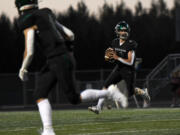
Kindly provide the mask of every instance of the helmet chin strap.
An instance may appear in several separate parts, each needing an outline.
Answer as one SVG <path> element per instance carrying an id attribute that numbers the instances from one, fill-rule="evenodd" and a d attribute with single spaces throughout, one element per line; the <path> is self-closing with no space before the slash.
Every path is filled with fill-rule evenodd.
<path id="1" fill-rule="evenodd" d="M 30 5 L 25 5 L 21 7 L 20 7 L 19 11 L 29 10 L 28 9 L 39 7 L 38 6 L 37 4 L 28 4 Z"/>

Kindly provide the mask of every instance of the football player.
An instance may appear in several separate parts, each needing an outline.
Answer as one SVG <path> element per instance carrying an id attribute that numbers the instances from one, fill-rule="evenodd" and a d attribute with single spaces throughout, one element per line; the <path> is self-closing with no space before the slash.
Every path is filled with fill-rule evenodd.
<path id="1" fill-rule="evenodd" d="M 23 32 L 25 39 L 25 46 L 23 62 L 19 72 L 19 76 L 22 81 L 28 81 L 28 68 L 31 63 L 34 53 L 34 49 L 37 44 L 39 50 L 36 51 L 41 51 L 46 58 L 46 62 L 44 66 L 42 66 L 41 70 L 38 75 L 37 80 L 37 86 L 34 94 L 35 98 L 40 114 L 43 126 L 43 130 L 41 135 L 55 135 L 55 133 L 52 124 L 52 111 L 51 106 L 48 99 L 48 96 L 53 86 L 57 83 L 59 83 L 67 98 L 71 104 L 78 104 L 84 102 L 95 100 L 101 98 L 112 98 L 115 100 L 120 100 L 121 94 L 116 86 L 111 85 L 108 90 L 100 90 L 88 89 L 79 93 L 76 92 L 75 87 L 74 67 L 72 59 L 65 44 L 65 40 L 74 40 L 74 33 L 69 29 L 64 26 L 57 21 L 54 15 L 50 9 L 46 8 L 39 9 L 38 4 L 38 0 L 15 0 L 15 4 L 18 10 L 19 16 L 18 21 L 18 25 L 19 29 Z"/>
<path id="2" fill-rule="evenodd" d="M 124 21 L 120 21 L 115 27 L 115 33 L 117 34 L 118 38 L 115 38 L 112 42 L 110 47 L 106 50 L 105 55 L 105 60 L 108 61 L 112 62 L 116 64 L 115 68 L 113 70 L 106 80 L 104 84 L 104 88 L 102 89 L 106 89 L 112 84 L 116 84 L 124 80 L 125 82 L 124 88 L 125 94 L 128 97 L 130 97 L 135 94 L 137 95 L 141 95 L 144 99 L 149 101 L 151 99 L 150 98 L 147 92 L 141 89 L 137 88 L 135 90 L 134 86 L 135 72 L 135 67 L 136 51 L 137 45 L 136 41 L 132 40 L 129 39 L 130 33 L 130 26 Z M 91 111 L 97 113 L 95 114 L 99 114 L 100 110 L 101 110 L 105 99 L 103 98 L 104 99 L 99 99 L 97 106 L 89 107 L 88 109 Z"/>

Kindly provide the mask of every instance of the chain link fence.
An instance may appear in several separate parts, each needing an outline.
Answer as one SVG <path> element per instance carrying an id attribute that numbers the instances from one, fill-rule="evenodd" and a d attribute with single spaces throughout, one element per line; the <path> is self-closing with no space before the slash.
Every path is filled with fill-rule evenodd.
<path id="1" fill-rule="evenodd" d="M 21 80 L 19 79 L 17 74 L 0 74 L 0 80 L 1 84 L 0 87 L 1 91 L 0 98 L 0 106 L 1 108 L 9 106 L 30 106 L 35 104 L 33 96 L 34 91 L 36 87 L 36 80 L 37 74 L 32 72 L 29 76 L 29 81 L 25 82 L 21 82 Z M 76 75 L 77 91 L 80 92 L 85 89 L 90 88 L 101 89 L 103 85 L 103 83 L 109 74 L 110 74 L 111 70 L 87 70 L 85 71 L 76 71 Z M 62 104 L 67 104 L 68 102 L 63 92 L 59 86 L 58 87 L 58 83 L 53 89 L 49 97 L 49 100 L 50 98 L 52 104 L 57 104 L 55 105 Z M 147 74 L 149 70 L 142 70 L 137 73 L 141 76 L 141 78 L 136 80 L 137 87 L 141 87 L 145 81 L 142 77 L 142 73 L 145 77 L 145 74 Z"/>

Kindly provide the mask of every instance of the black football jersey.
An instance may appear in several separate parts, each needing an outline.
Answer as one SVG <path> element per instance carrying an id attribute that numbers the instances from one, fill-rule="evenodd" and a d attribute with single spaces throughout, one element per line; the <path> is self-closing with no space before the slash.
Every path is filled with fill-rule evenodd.
<path id="1" fill-rule="evenodd" d="M 133 50 L 135 52 L 137 47 L 137 43 L 133 40 L 127 40 L 121 45 L 120 46 L 119 38 L 117 38 L 113 40 L 111 44 L 111 47 L 115 50 L 117 55 L 122 58 L 127 59 L 128 57 L 128 52 Z M 117 65 L 118 63 L 119 68 L 125 68 L 134 70 L 134 68 L 135 58 L 132 66 L 130 66 L 125 64 L 119 61 L 116 61 Z"/>
<path id="2" fill-rule="evenodd" d="M 57 20 L 51 10 L 47 8 L 42 8 L 44 9 L 34 9 L 28 10 L 22 13 L 23 14 L 19 17 L 18 22 L 19 29 L 22 31 L 32 26 L 37 25 L 38 29 L 36 31 L 36 42 L 38 42 L 38 48 L 41 49 L 41 50 L 47 58 L 53 57 L 53 56 L 62 54 L 68 51 L 64 43 L 64 39 L 63 37 L 56 27 L 55 21 Z"/>

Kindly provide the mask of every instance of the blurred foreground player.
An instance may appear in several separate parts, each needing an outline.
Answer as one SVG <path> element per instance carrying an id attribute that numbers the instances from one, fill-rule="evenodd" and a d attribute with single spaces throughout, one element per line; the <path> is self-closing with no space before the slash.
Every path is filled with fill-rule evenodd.
<path id="1" fill-rule="evenodd" d="M 115 31 L 118 37 L 113 40 L 110 47 L 105 51 L 105 60 L 116 64 L 115 68 L 113 70 L 105 82 L 104 87 L 103 89 L 107 89 L 111 84 L 117 84 L 122 81 L 126 82 L 125 83 L 124 87 L 120 90 L 124 91 L 125 95 L 128 97 L 130 97 L 134 95 L 134 94 L 139 95 L 141 95 L 144 99 L 149 100 L 150 100 L 150 98 L 147 92 L 140 89 L 134 88 L 135 76 L 135 67 L 136 51 L 137 45 L 136 41 L 132 40 L 129 39 L 130 32 L 130 28 L 128 24 L 124 21 L 120 21 L 115 27 Z M 90 107 L 88 108 L 89 110 L 98 114 L 102 108 L 105 98 L 101 98 L 103 99 L 99 99 L 97 106 Z M 124 100 L 127 100 L 125 97 Z"/>
<path id="2" fill-rule="evenodd" d="M 74 67 L 72 59 L 64 42 L 65 39 L 73 40 L 74 36 L 73 32 L 61 24 L 57 22 L 51 10 L 47 8 L 39 9 L 37 0 L 15 0 L 15 4 L 17 8 L 19 13 L 18 24 L 19 29 L 24 33 L 25 39 L 25 46 L 23 62 L 19 72 L 19 76 L 22 81 L 28 81 L 28 68 L 31 63 L 33 57 L 34 51 L 35 46 L 37 45 L 39 49 L 43 54 L 46 58 L 46 62 L 38 75 L 37 80 L 37 86 L 35 92 L 35 98 L 40 114 L 43 126 L 43 130 L 41 135 L 55 135 L 52 125 L 52 111 L 51 106 L 48 100 L 48 96 L 53 86 L 58 82 L 66 96 L 68 100 L 71 104 L 78 104 L 82 102 L 85 102 L 99 99 L 100 98 L 111 98 L 114 100 L 120 100 L 122 94 L 118 90 L 116 86 L 112 85 L 106 90 L 102 90 L 88 89 L 80 93 L 76 93 L 75 87 Z"/>

